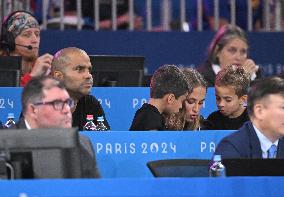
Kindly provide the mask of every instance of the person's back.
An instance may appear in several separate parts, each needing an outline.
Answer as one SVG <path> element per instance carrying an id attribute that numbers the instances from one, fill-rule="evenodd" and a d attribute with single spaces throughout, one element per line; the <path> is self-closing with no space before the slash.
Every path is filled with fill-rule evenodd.
<path id="1" fill-rule="evenodd" d="M 216 103 L 219 110 L 210 114 L 207 119 L 211 123 L 208 129 L 219 130 L 236 130 L 240 128 L 245 122 L 249 120 L 249 118 L 246 110 L 247 96 L 247 91 L 249 87 L 250 83 L 249 75 L 245 71 L 241 66 L 236 66 L 232 65 L 234 66 L 229 66 L 218 73 L 216 77 L 215 86 Z"/>
<path id="2" fill-rule="evenodd" d="M 150 89 L 150 98 L 149 103 L 143 105 L 135 114 L 130 130 L 138 131 L 147 130 L 165 130 L 165 122 L 162 113 L 170 114 L 179 112 L 186 97 L 190 88 L 186 79 L 184 75 L 181 70 L 177 67 L 173 65 L 165 65 L 156 70 L 151 80 Z"/>

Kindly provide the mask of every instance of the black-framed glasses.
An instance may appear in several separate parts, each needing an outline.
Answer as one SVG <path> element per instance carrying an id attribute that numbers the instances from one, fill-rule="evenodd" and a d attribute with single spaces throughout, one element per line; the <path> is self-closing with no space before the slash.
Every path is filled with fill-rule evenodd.
<path id="1" fill-rule="evenodd" d="M 60 100 L 56 100 L 47 102 L 38 102 L 32 103 L 37 106 L 40 105 L 52 105 L 54 109 L 55 110 L 59 111 L 63 110 L 63 109 L 66 103 L 71 109 L 74 105 L 74 100 L 71 98 L 69 98 L 64 101 Z"/>

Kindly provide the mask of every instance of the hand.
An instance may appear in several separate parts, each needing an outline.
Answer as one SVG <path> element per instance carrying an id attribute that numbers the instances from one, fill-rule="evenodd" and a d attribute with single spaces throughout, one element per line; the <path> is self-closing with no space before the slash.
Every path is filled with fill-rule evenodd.
<path id="1" fill-rule="evenodd" d="M 47 53 L 37 58 L 35 63 L 30 74 L 31 76 L 32 77 L 48 75 L 51 67 L 51 63 L 53 58 L 53 56 Z"/>
<path id="2" fill-rule="evenodd" d="M 251 76 L 257 72 L 259 68 L 259 66 L 255 64 L 255 62 L 251 59 L 247 59 L 242 65 L 245 71 L 251 75 L 249 76 Z"/>

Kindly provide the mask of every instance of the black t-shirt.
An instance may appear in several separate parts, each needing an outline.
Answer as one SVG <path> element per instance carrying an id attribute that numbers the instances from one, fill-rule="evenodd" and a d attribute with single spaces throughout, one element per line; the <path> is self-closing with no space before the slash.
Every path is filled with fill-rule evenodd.
<path id="1" fill-rule="evenodd" d="M 165 125 L 165 121 L 163 116 L 161 115 L 156 107 L 147 103 L 145 103 L 141 108 L 136 111 L 134 118 L 131 125 L 130 130 L 135 131 L 141 131 L 154 130 L 158 130 L 163 131 L 161 130 L 166 130 Z"/>
<path id="2" fill-rule="evenodd" d="M 208 127 L 204 129 L 211 130 L 238 130 L 245 122 L 249 121 L 249 117 L 247 113 L 247 110 L 243 110 L 245 111 L 238 117 L 234 118 L 229 118 L 220 113 L 220 111 L 216 111 L 210 114 L 207 119 L 210 123 L 210 127 L 209 125 L 207 125 Z"/>
<path id="3" fill-rule="evenodd" d="M 97 124 L 97 117 L 99 116 L 103 116 L 104 118 L 104 122 L 106 127 L 110 130 L 110 127 L 104 113 L 104 111 L 100 103 L 95 97 L 91 95 L 87 95 L 87 96 L 82 97 L 78 102 L 75 110 L 72 115 L 73 119 L 72 127 L 78 127 L 80 131 L 82 131 L 84 126 L 86 123 L 86 116 L 92 114 L 94 118 L 94 123 Z"/>

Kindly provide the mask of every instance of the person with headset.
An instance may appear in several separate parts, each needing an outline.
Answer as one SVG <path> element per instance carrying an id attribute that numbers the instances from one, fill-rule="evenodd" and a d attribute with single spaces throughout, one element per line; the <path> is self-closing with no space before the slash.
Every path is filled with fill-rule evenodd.
<path id="1" fill-rule="evenodd" d="M 22 67 L 21 86 L 25 86 L 26 84 L 32 77 L 48 75 L 50 69 L 53 56 L 47 53 L 39 57 L 40 32 L 40 28 L 38 22 L 32 14 L 28 12 L 24 11 L 15 11 L 9 15 L 3 23 L 1 28 L 0 47 L 0 55 L 5 56 L 22 56 Z"/>

